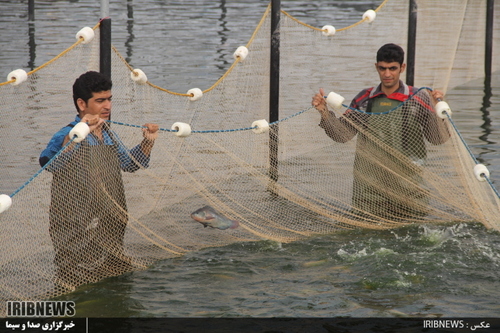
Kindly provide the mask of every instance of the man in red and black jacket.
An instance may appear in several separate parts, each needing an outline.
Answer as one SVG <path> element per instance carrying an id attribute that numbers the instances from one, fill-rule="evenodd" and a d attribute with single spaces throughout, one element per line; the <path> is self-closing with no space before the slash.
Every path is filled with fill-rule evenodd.
<path id="1" fill-rule="evenodd" d="M 443 93 L 437 90 L 430 92 L 406 85 L 399 78 L 405 69 L 403 48 L 394 44 L 386 44 L 378 50 L 375 66 L 381 81 L 378 86 L 364 89 L 355 96 L 347 110 L 341 117 L 337 118 L 333 111 L 328 110 L 323 89 L 313 97 L 312 104 L 321 114 L 320 127 L 324 129 L 327 135 L 335 141 L 343 143 L 349 141 L 358 134 L 354 167 L 354 179 L 352 203 L 354 213 L 365 218 L 375 219 L 381 218 L 390 220 L 420 218 L 427 215 L 427 194 L 421 185 L 421 172 L 426 160 L 427 155 L 424 138 L 430 143 L 436 145 L 447 141 L 449 134 L 446 123 L 437 116 L 433 106 L 436 101 L 443 98 Z"/>

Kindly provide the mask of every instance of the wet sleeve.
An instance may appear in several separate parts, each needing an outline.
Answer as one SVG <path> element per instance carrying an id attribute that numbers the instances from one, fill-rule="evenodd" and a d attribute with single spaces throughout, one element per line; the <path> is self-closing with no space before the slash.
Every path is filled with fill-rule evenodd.
<path id="1" fill-rule="evenodd" d="M 333 112 L 329 111 L 327 116 L 322 116 L 319 126 L 324 129 L 326 134 L 332 139 L 337 142 L 344 143 L 352 139 L 358 132 L 357 126 L 363 119 L 364 114 L 361 114 L 353 110 L 359 108 L 355 101 L 364 92 L 360 92 L 352 101 L 348 109 L 341 117 L 337 118 Z"/>
<path id="2" fill-rule="evenodd" d="M 120 162 L 121 169 L 126 172 L 134 172 L 141 168 L 148 168 L 149 164 L 150 158 L 143 153 L 139 145 L 136 146 L 130 150 L 129 150 L 119 141 L 118 151 Z"/>

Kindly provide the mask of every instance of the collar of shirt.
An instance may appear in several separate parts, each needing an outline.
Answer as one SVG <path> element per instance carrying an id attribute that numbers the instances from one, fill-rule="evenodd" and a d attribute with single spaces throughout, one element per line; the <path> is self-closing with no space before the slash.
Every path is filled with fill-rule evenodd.
<path id="1" fill-rule="evenodd" d="M 381 84 L 380 84 L 374 89 L 370 92 L 370 94 L 369 98 L 373 98 L 381 96 L 385 96 L 390 99 L 397 100 L 402 102 L 406 101 L 409 97 L 410 95 L 410 91 L 409 86 L 404 83 L 400 80 L 399 82 L 399 86 L 397 90 L 388 96 L 387 96 L 382 92 L 381 88 Z"/>

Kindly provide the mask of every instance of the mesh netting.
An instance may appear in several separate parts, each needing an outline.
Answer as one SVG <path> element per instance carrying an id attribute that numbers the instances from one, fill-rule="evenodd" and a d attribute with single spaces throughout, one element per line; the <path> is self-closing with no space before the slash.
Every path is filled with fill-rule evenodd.
<path id="1" fill-rule="evenodd" d="M 237 60 L 225 76 L 196 101 L 191 101 L 187 93 L 174 93 L 150 83 L 141 84 L 131 79 L 131 67 L 115 49 L 112 56 L 113 112 L 109 126 L 116 145 L 94 146 L 82 142 L 73 150 L 64 149 L 41 170 L 38 165 L 38 157 L 52 135 L 72 120 L 71 87 L 76 77 L 87 70 L 98 70 L 99 38 L 87 44 L 78 43 L 51 63 L 29 74 L 27 82 L 19 85 L 5 83 L 0 86 L 2 192 L 12 192 L 13 206 L 0 215 L 1 232 L 0 295 L 2 300 L 22 300 L 48 298 L 73 290 L 79 285 L 133 270 L 145 268 L 156 260 L 173 257 L 202 248 L 263 239 L 287 242 L 348 228 L 386 229 L 414 223 L 481 222 L 487 227 L 500 230 L 498 195 L 489 181 L 479 181 L 473 171 L 476 164 L 450 117 L 438 118 L 429 95 L 431 89 L 447 90 L 482 76 L 484 31 L 485 2 L 478 0 L 446 3 L 447 16 L 442 15 L 444 4 L 433 1 L 419 2 L 418 46 L 415 84 L 424 86 L 406 102 L 396 104 L 384 112 L 368 113 L 363 110 L 331 110 L 335 116 L 330 122 L 320 122 L 320 114 L 310 106 L 312 95 L 321 87 L 352 98 L 363 88 L 372 86 L 379 80 L 372 64 L 376 52 L 383 43 L 396 42 L 405 48 L 407 32 L 395 15 L 407 16 L 407 1 L 389 1 L 378 9 L 376 21 L 338 30 L 334 37 L 324 36 L 320 30 L 305 25 L 283 12 L 281 18 L 280 120 L 261 133 L 252 125 L 255 120 L 268 119 L 270 18 L 267 10 L 248 45 L 249 53 L 245 61 Z M 116 158 L 117 141 L 130 148 L 140 143 L 142 123 L 158 123 L 161 127 L 148 168 L 122 173 Z M 237 227 L 229 229 L 226 219 L 207 227 L 191 218 L 190 213 L 208 205 L 228 219 L 239 221 Z M 175 122 L 191 124 L 192 135 L 180 138 L 170 126 Z"/>

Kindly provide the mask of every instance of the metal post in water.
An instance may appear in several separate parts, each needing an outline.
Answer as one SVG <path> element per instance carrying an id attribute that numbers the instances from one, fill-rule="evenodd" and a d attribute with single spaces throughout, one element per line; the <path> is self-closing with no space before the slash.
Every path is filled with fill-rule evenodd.
<path id="1" fill-rule="evenodd" d="M 109 0 L 101 0 L 101 11 L 100 34 L 100 67 L 99 69 L 101 73 L 111 78 L 111 20 L 109 17 Z"/>
<path id="2" fill-rule="evenodd" d="M 107 18 L 109 15 L 109 0 L 101 0 L 101 18 Z"/>
<path id="3" fill-rule="evenodd" d="M 30 21 L 34 21 L 35 19 L 35 9 L 34 0 L 29 0 L 28 3 L 28 20 Z"/>
<path id="4" fill-rule="evenodd" d="M 132 55 L 132 43 L 134 39 L 134 33 L 133 35 L 134 25 L 134 15 L 133 0 L 127 0 L 127 31 L 128 35 L 127 39 L 125 43 L 126 49 L 126 54 L 127 56 L 125 60 L 129 63 L 130 63 Z"/>
<path id="5" fill-rule="evenodd" d="M 416 51 L 417 19 L 417 5 L 416 0 L 409 0 L 409 17 L 408 26 L 407 49 L 407 56 L 406 83 L 411 86 L 415 85 L 414 84 L 415 72 L 415 55 Z"/>
<path id="6" fill-rule="evenodd" d="M 489 108 L 491 105 L 492 92 L 491 81 L 492 69 L 493 47 L 493 35 L 494 13 L 494 0 L 487 0 L 486 17 L 485 46 L 485 64 L 484 95 L 481 109 L 483 123 L 481 127 L 484 133 L 479 139 L 488 143 L 488 135 L 492 132 L 491 127 L 492 122 L 490 115 Z"/>
<path id="7" fill-rule="evenodd" d="M 35 17 L 35 5 L 34 0 L 29 0 L 28 3 L 28 23 L 29 43 L 28 41 L 29 49 L 29 53 L 30 59 L 28 63 L 28 67 L 32 70 L 35 68 L 36 48 L 35 35 L 35 23 L 34 25 Z"/>
<path id="8" fill-rule="evenodd" d="M 280 30 L 279 32 L 281 5 L 280 0 L 272 0 L 271 5 L 271 21 L 270 56 L 270 68 L 269 117 L 269 122 L 272 123 L 279 120 L 279 89 L 280 81 L 279 77 L 280 73 Z M 276 124 L 271 127 L 270 136 L 270 166 L 269 175 L 272 181 L 277 181 L 278 177 L 278 125 Z"/>
<path id="9" fill-rule="evenodd" d="M 494 0 L 488 0 L 487 3 L 486 21 L 485 48 L 485 78 L 489 83 L 491 79 L 492 69 L 492 61 L 493 39 L 493 34 L 494 12 Z"/>

